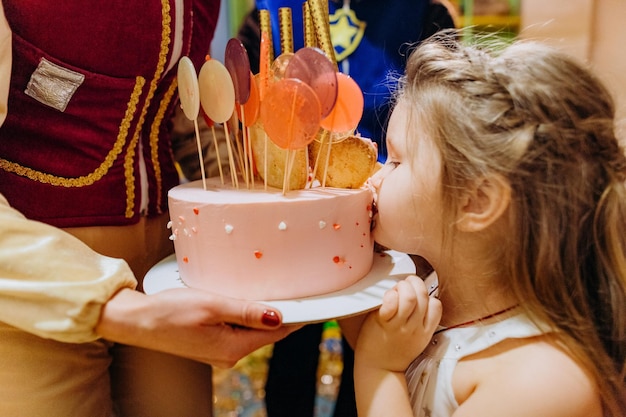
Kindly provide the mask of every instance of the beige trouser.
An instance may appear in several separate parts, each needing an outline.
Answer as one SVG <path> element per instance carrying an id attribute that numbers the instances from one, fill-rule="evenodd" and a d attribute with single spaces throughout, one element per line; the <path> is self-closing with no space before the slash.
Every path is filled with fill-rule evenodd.
<path id="1" fill-rule="evenodd" d="M 209 366 L 170 355 L 122 345 L 114 345 L 102 340 L 82 344 L 64 343 L 38 337 L 0 322 L 0 399 L 0 417 L 131 417 L 205 417 L 211 415 L 212 400 L 211 387 L 211 370 Z M 113 414 L 112 397 L 115 403 L 115 414 Z"/>
<path id="2" fill-rule="evenodd" d="M 111 359 L 108 351 L 110 344 L 102 340 L 90 343 L 78 344 L 63 343 L 41 338 L 0 322 L 0 399 L 0 416 L 22 417 L 111 417 L 111 401 L 109 377 L 109 366 Z"/>
<path id="3" fill-rule="evenodd" d="M 212 415 L 212 386 L 211 369 L 209 365 L 162 353 L 134 347 L 117 344 L 109 351 L 113 360 L 110 368 L 112 396 L 115 404 L 116 414 L 120 417 L 205 417 Z M 142 279 L 150 268 L 173 251 L 166 224 L 169 218 L 166 214 L 156 218 L 150 219 L 142 218 L 139 224 L 131 226 L 65 229 L 82 240 L 98 252 L 108 256 L 126 259 L 138 279 L 140 288 Z M 66 414 L 76 416 L 81 414 Z"/>

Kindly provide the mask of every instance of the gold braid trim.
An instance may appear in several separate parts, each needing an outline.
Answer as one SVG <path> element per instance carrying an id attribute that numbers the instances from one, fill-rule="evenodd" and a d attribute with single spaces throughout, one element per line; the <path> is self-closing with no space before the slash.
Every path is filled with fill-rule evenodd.
<path id="1" fill-rule="evenodd" d="M 134 213 L 135 184 L 134 186 L 134 169 L 133 164 L 137 145 L 139 141 L 140 133 L 143 127 L 148 109 L 152 101 L 160 79 L 164 71 L 167 60 L 169 49 L 171 30 L 170 26 L 171 22 L 169 0 L 162 0 L 162 35 L 161 46 L 157 66 L 154 77 L 150 83 L 150 86 L 142 112 L 134 134 L 126 155 L 124 164 L 127 201 L 125 216 L 130 219 Z"/>
<path id="2" fill-rule="evenodd" d="M 151 128 L 150 138 L 151 158 L 154 168 L 157 187 L 157 201 L 161 201 L 163 191 L 162 186 L 162 179 L 160 163 L 158 157 L 158 145 L 159 129 L 169 104 L 177 90 L 177 81 L 176 77 L 166 92 Z"/>
<path id="3" fill-rule="evenodd" d="M 137 107 L 143 86 L 145 85 L 145 79 L 141 77 L 137 77 L 135 85 L 122 122 L 120 128 L 116 141 L 101 165 L 88 175 L 72 178 L 58 176 L 46 173 L 0 158 L 0 167 L 6 171 L 25 177 L 35 181 L 56 186 L 61 186 L 69 188 L 74 187 L 81 187 L 91 185 L 105 176 L 116 158 L 121 154 L 127 138 L 130 124 Z"/>

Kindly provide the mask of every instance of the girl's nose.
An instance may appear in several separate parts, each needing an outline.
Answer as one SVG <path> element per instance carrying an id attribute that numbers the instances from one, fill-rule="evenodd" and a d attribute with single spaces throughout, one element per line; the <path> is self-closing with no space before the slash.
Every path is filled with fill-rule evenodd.
<path id="1" fill-rule="evenodd" d="M 370 186 L 374 188 L 374 190 L 378 190 L 380 187 L 382 183 L 382 177 L 380 174 L 380 172 L 377 172 L 376 174 L 371 177 L 370 178 L 368 182 L 370 185 Z"/>
<path id="2" fill-rule="evenodd" d="M 376 173 L 369 178 L 367 182 L 367 186 L 369 187 L 373 195 L 373 199 L 374 207 L 377 203 L 378 199 L 378 193 L 382 184 L 384 178 L 386 174 L 386 168 L 387 168 L 384 164 Z"/>
<path id="3" fill-rule="evenodd" d="M 379 189 L 382 184 L 383 180 L 386 175 L 388 171 L 389 167 L 385 164 L 373 175 L 370 178 L 368 182 L 369 182 L 370 186 L 374 187 L 377 191 Z"/>

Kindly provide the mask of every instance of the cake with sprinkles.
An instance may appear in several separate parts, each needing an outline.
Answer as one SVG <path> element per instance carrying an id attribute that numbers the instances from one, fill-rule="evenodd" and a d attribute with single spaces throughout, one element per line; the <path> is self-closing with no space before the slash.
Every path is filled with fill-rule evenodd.
<path id="1" fill-rule="evenodd" d="M 186 285 L 234 297 L 255 300 L 291 299 L 328 293 L 348 287 L 366 275 L 371 268 L 373 260 L 373 241 L 370 235 L 370 226 L 372 215 L 372 193 L 368 188 L 350 189 L 322 187 L 290 191 L 286 194 L 275 188 L 264 188 L 261 183 L 250 189 L 240 189 L 229 183 L 222 184 L 219 178 L 210 178 L 205 191 L 201 180 L 181 185 L 170 190 L 169 195 L 171 238 L 174 243 L 180 277 Z"/>

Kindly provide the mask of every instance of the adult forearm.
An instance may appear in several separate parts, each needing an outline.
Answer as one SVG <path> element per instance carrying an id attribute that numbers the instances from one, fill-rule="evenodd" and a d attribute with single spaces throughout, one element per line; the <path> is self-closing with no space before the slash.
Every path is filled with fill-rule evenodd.
<path id="1" fill-rule="evenodd" d="M 149 301 L 146 295 L 132 289 L 127 288 L 119 291 L 103 306 L 98 324 L 96 325 L 95 332 L 101 337 L 111 341 L 133 345 L 142 344 L 143 335 L 147 330 L 143 328 L 144 317 L 141 310 L 147 310 Z"/>

